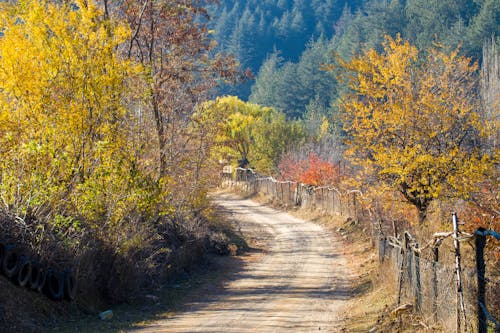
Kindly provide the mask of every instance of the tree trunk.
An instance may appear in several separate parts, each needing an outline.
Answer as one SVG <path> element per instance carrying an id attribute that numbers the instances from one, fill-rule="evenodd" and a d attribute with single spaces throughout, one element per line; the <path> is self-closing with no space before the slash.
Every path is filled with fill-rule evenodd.
<path id="1" fill-rule="evenodd" d="M 405 182 L 400 185 L 399 191 L 409 203 L 413 205 L 418 211 L 419 226 L 423 224 L 426 218 L 427 214 L 427 210 L 432 200 L 425 195 L 425 193 L 420 193 L 416 191 L 411 191 L 409 186 Z"/>
<path id="2" fill-rule="evenodd" d="M 422 225 L 424 222 L 426 218 L 427 214 L 427 208 L 423 209 L 419 208 L 418 211 L 419 225 Z"/>
<path id="3" fill-rule="evenodd" d="M 154 117 L 156 128 L 158 140 L 159 168 L 159 174 L 158 178 L 165 176 L 167 171 L 166 150 L 165 138 L 163 122 L 162 116 L 157 102 L 156 97 L 153 97 L 152 102 L 153 115 Z"/>

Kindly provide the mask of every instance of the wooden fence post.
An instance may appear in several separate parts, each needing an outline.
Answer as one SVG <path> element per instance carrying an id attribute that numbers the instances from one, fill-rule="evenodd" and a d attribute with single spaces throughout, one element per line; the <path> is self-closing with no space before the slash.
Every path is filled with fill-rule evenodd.
<path id="1" fill-rule="evenodd" d="M 322 186 L 321 191 L 321 208 L 324 209 L 324 201 L 325 203 L 324 196 L 324 189 Z"/>
<path id="2" fill-rule="evenodd" d="M 415 307 L 416 311 L 420 312 L 421 311 L 422 299 L 422 292 L 420 274 L 420 255 L 418 251 L 419 246 L 418 243 L 415 243 L 415 249 L 414 253 L 415 257 Z"/>
<path id="3" fill-rule="evenodd" d="M 245 191 L 247 192 L 249 191 L 248 176 L 248 170 L 245 170 Z"/>
<path id="4" fill-rule="evenodd" d="M 399 273 L 398 280 L 398 291 L 397 306 L 401 305 L 401 299 L 404 280 L 403 271 L 404 266 L 405 268 L 406 260 L 406 247 L 407 249 L 406 242 L 406 238 L 403 238 L 403 243 L 400 250 L 401 261 L 399 266 L 398 275 Z"/>
<path id="5" fill-rule="evenodd" d="M 332 190 L 332 213 L 337 213 L 336 208 L 335 200 L 336 194 L 335 190 Z"/>
<path id="6" fill-rule="evenodd" d="M 462 312 L 464 319 L 464 328 L 466 333 L 467 333 L 467 324 L 465 308 L 461 276 L 461 259 L 459 239 L 459 230 L 458 219 L 455 212 L 452 217 L 454 231 L 453 236 L 455 252 L 455 263 L 457 282 L 457 327 L 456 332 L 459 333 L 461 332 L 461 323 L 460 312 Z"/>
<path id="7" fill-rule="evenodd" d="M 441 242 L 440 238 L 435 242 L 433 250 L 432 277 L 433 300 L 432 304 L 433 308 L 434 321 L 437 322 L 438 320 L 438 312 L 437 314 L 438 306 L 438 281 L 437 272 L 439 257 L 439 246 Z"/>
<path id="8" fill-rule="evenodd" d="M 300 203 L 299 195 L 300 185 L 298 182 L 296 185 L 295 196 L 294 200 L 295 202 L 295 206 L 299 206 L 299 201 Z"/>
<path id="9" fill-rule="evenodd" d="M 288 201 L 287 205 L 288 203 L 291 207 L 293 202 L 292 193 L 292 187 L 291 182 L 288 182 Z"/>
<path id="10" fill-rule="evenodd" d="M 386 238 L 379 230 L 379 261 L 380 263 L 384 262 L 386 249 Z"/>
<path id="11" fill-rule="evenodd" d="M 398 232 L 399 234 L 396 222 L 393 218 L 392 220 L 393 234 L 393 235 L 396 239 L 398 236 Z"/>
<path id="12" fill-rule="evenodd" d="M 481 304 L 485 305 L 485 289 L 486 285 L 485 276 L 485 272 L 484 249 L 486 244 L 486 240 L 485 229 L 480 228 L 475 232 L 476 238 L 475 237 L 476 257 L 477 281 L 478 288 L 477 295 L 477 311 L 478 329 L 478 333 L 487 333 L 487 320 L 486 315 L 482 309 Z"/>
<path id="13" fill-rule="evenodd" d="M 408 277 L 408 281 L 411 288 L 413 281 L 412 270 L 413 252 L 411 248 L 411 244 L 412 240 L 411 236 L 408 231 L 405 231 L 404 235 L 405 239 L 405 244 L 406 258 L 407 256 L 406 263 L 406 269 Z"/>

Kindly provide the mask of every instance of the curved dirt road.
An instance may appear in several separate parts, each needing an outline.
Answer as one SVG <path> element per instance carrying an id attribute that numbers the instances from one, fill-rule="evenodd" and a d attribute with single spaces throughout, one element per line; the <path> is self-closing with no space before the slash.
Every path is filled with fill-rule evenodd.
<path id="1" fill-rule="evenodd" d="M 264 254 L 247 261 L 242 270 L 216 295 L 209 295 L 187 306 L 185 312 L 178 313 L 172 318 L 157 322 L 133 332 L 325 332 L 340 332 L 339 319 L 342 307 L 348 296 L 348 282 L 349 276 L 345 260 L 341 255 L 342 251 L 340 243 L 335 242 L 335 236 L 321 226 L 295 218 L 289 215 L 258 204 L 250 200 L 240 199 L 228 194 L 217 196 L 217 203 L 228 211 L 246 239 L 256 241 L 265 247 Z"/>

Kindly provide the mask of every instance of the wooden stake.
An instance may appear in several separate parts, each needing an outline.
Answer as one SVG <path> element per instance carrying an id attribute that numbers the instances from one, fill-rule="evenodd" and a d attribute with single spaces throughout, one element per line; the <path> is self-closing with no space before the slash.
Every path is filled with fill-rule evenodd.
<path id="1" fill-rule="evenodd" d="M 465 307 L 463 292 L 461 276 L 461 260 L 459 238 L 459 230 L 458 219 L 455 212 L 452 216 L 454 233 L 453 235 L 455 252 L 455 263 L 457 282 L 457 328 L 456 332 L 459 333 L 461 332 L 461 327 L 460 312 L 462 312 L 464 320 L 464 331 L 467 333 L 467 325 Z"/>
<path id="2" fill-rule="evenodd" d="M 406 238 L 403 238 L 403 243 L 400 250 L 401 261 L 399 267 L 398 274 L 398 291 L 397 306 L 401 305 L 402 292 L 404 280 L 403 268 L 405 267 L 406 263 L 406 253 L 407 247 L 406 242 Z"/>
<path id="3" fill-rule="evenodd" d="M 420 255 L 418 251 L 417 251 L 419 246 L 417 242 L 414 245 L 416 250 L 414 251 L 415 269 L 415 309 L 417 312 L 421 311 L 422 303 L 422 289 L 421 285 L 420 268 Z"/>
<path id="4" fill-rule="evenodd" d="M 438 306 L 438 288 L 437 267 L 439 259 L 439 246 L 441 242 L 442 241 L 438 239 L 435 243 L 433 250 L 432 276 L 433 296 L 433 310 L 434 320 L 437 324 L 438 318 L 438 312 L 437 314 Z"/>
<path id="5" fill-rule="evenodd" d="M 478 328 L 478 333 L 487 333 L 487 320 L 486 315 L 481 307 L 481 304 L 485 304 L 485 291 L 486 287 L 485 272 L 484 249 L 486 244 L 486 236 L 484 233 L 485 229 L 479 228 L 476 232 L 476 237 L 475 241 L 476 249 L 476 258 L 477 280 L 478 287 L 477 298 L 477 306 Z"/>

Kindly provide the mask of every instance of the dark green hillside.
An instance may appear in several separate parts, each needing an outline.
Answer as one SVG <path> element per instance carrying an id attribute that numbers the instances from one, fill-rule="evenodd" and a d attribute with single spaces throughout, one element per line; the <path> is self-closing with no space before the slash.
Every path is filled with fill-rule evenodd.
<path id="1" fill-rule="evenodd" d="M 233 54 L 244 68 L 250 68 L 253 73 L 257 73 L 262 64 L 269 55 L 275 51 L 279 52 L 284 61 L 298 61 L 308 42 L 317 38 L 321 35 L 331 39 L 335 31 L 335 24 L 341 16 L 344 9 L 348 6 L 354 10 L 359 7 L 362 1 L 330 0 L 223 0 L 218 7 L 212 5 L 211 12 L 214 19 L 212 27 L 215 31 L 215 37 L 219 45 L 219 50 Z M 235 93 L 246 99 L 250 92 L 250 85 L 231 89 L 227 92 Z"/>
<path id="2" fill-rule="evenodd" d="M 481 61 L 483 41 L 493 35 L 500 36 L 500 0 L 374 0 L 356 1 L 334 0 L 222 0 L 219 7 L 210 8 L 214 18 L 213 27 L 220 51 L 233 54 L 244 68 L 250 68 L 256 76 L 255 80 L 242 86 L 227 87 L 220 93 L 237 95 L 241 98 L 279 108 L 290 117 L 299 117 L 312 108 L 326 113 L 336 96 L 336 83 L 331 74 L 322 73 L 319 68 L 322 63 L 333 62 L 332 55 L 336 53 L 347 59 L 363 49 L 374 47 L 380 49 L 384 35 L 388 34 L 394 37 L 398 34 L 423 50 L 437 43 L 450 50 L 459 47 L 464 54 Z"/>

